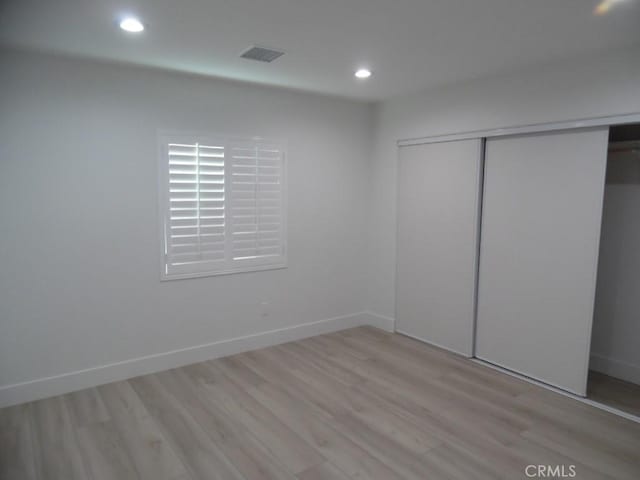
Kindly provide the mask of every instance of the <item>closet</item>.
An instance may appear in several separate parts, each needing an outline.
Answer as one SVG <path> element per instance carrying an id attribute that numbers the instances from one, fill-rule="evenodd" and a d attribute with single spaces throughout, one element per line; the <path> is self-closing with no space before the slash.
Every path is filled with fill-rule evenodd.
<path id="1" fill-rule="evenodd" d="M 609 142 L 600 247 L 598 274 L 592 337 L 588 397 L 593 400 L 627 412 L 640 416 L 640 163 L 640 124 L 611 127 Z"/>
<path id="2" fill-rule="evenodd" d="M 528 134 L 524 128 L 464 135 L 400 142 L 398 167 L 396 313 L 396 331 L 441 347 L 489 363 L 581 396 L 586 395 L 598 260 L 609 126 L 581 128 L 583 124 L 563 125 L 555 130 L 548 126 Z"/>

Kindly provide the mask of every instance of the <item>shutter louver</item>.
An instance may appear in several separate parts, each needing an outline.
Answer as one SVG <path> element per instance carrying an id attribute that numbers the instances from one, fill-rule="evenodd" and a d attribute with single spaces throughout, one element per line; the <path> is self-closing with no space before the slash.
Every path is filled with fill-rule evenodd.
<path id="1" fill-rule="evenodd" d="M 284 171 L 284 153 L 282 148 L 274 143 L 253 140 L 237 141 L 221 141 L 203 140 L 175 141 L 175 143 L 163 140 L 162 166 L 164 195 L 163 214 L 164 242 L 163 279 L 184 278 L 280 267 L 285 266 Z"/>

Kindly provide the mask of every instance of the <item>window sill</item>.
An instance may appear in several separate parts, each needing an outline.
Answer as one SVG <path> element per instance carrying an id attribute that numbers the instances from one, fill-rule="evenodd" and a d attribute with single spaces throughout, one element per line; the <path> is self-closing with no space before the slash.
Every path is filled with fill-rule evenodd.
<path id="1" fill-rule="evenodd" d="M 160 280 L 164 282 L 165 281 L 181 280 L 188 279 L 229 275 L 243 273 L 247 273 L 271 270 L 278 270 L 287 268 L 287 263 L 277 263 L 279 264 L 262 265 L 250 266 L 252 267 L 245 266 L 237 268 L 212 272 L 191 273 L 185 274 L 168 274 L 162 273 Z"/>

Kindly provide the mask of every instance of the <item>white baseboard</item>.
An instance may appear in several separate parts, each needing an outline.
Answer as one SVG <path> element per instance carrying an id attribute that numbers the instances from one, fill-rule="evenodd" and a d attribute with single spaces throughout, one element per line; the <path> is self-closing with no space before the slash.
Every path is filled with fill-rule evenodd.
<path id="1" fill-rule="evenodd" d="M 593 353 L 590 355 L 590 369 L 617 378 L 631 382 L 636 384 L 640 384 L 640 366 L 616 359 Z"/>
<path id="2" fill-rule="evenodd" d="M 235 338 L 176 350 L 127 360 L 110 364 L 76 371 L 63 374 L 0 387 L 0 408 L 67 393 L 78 390 L 143 375 L 256 349 L 363 325 L 370 325 L 393 332 L 393 320 L 367 312 L 353 314 Z"/>

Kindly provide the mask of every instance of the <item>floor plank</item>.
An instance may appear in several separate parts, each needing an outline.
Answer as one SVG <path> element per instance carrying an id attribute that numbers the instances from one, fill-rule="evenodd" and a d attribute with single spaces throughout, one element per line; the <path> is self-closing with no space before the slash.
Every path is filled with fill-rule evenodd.
<path id="1" fill-rule="evenodd" d="M 111 422 L 106 421 L 101 423 L 93 422 L 85 426 L 78 428 L 77 433 L 81 452 L 84 458 L 89 477 L 93 480 L 139 480 L 140 477 L 116 430 Z"/>
<path id="2" fill-rule="evenodd" d="M 34 451 L 34 461 L 38 477 L 42 479 L 61 480 L 80 480 L 90 478 L 84 464 L 81 454 L 76 430 L 73 426 L 70 415 L 63 397 L 55 397 L 43 400 L 32 403 L 32 427 Z"/>
<path id="3" fill-rule="evenodd" d="M 241 387 L 233 382 L 223 371 L 219 369 L 216 383 L 205 384 L 203 388 L 213 401 L 219 403 L 231 417 L 236 419 L 241 423 L 265 446 L 267 450 L 293 473 L 296 474 L 308 469 L 325 461 L 324 457 L 311 447 L 305 441 L 282 422 L 271 412 L 251 396 Z M 211 366 L 212 370 L 217 367 Z"/>
<path id="4" fill-rule="evenodd" d="M 182 480 L 188 477 L 187 470 L 166 439 L 129 382 L 117 382 L 97 388 L 123 446 L 129 454 L 141 480 Z"/>
<path id="5" fill-rule="evenodd" d="M 109 416 L 96 387 L 83 390 L 68 394 L 63 396 L 75 427 L 81 427 L 97 423 L 102 423 L 109 420 Z"/>
<path id="6" fill-rule="evenodd" d="M 587 395 L 590 399 L 635 415 L 640 417 L 640 385 L 625 381 L 594 371 L 590 371 L 588 379 Z"/>
<path id="7" fill-rule="evenodd" d="M 24 404 L 0 410 L 0 479 L 9 480 L 31 480 L 37 478 L 35 469 L 31 420 L 31 404 Z"/>
<path id="8" fill-rule="evenodd" d="M 242 476 L 228 459 L 213 442 L 201 425 L 192 417 L 186 405 L 180 403 L 178 399 L 163 387 L 157 374 L 130 380 L 131 384 L 160 428 L 162 433 L 181 460 L 194 480 L 205 480 L 209 479 L 224 480 L 243 480 Z"/>
<path id="9" fill-rule="evenodd" d="M 328 461 L 302 472 L 298 476 L 298 480 L 350 480 L 347 476 L 331 464 Z"/>

